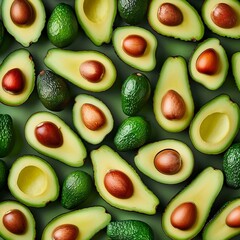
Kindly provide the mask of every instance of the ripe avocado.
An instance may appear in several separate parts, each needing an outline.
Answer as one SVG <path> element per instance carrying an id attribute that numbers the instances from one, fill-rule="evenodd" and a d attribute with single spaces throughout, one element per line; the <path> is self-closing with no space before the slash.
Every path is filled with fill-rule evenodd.
<path id="1" fill-rule="evenodd" d="M 95 45 L 99 46 L 105 43 L 109 43 L 111 39 L 112 35 L 113 25 L 117 12 L 117 1 L 103 1 L 93 0 L 95 1 L 75 0 L 75 10 L 79 23 L 86 34 Z"/>
<path id="2" fill-rule="evenodd" d="M 134 159 L 136 165 L 140 171 L 141 171 L 149 177 L 161 183 L 170 184 L 176 184 L 186 180 L 191 174 L 193 170 L 194 164 L 194 157 L 192 152 L 190 148 L 184 143 L 177 140 L 171 139 L 163 140 L 156 142 L 150 143 L 144 146 L 139 149 L 137 154 Z M 167 150 L 175 150 L 180 156 L 180 165 L 178 171 L 174 173 L 170 171 L 166 171 L 171 167 L 171 168 L 175 167 L 171 164 L 171 155 L 169 156 L 167 164 L 162 162 L 159 171 L 156 161 L 157 154 Z M 164 168 L 169 167 L 165 171 Z M 164 153 L 169 154 L 169 151 Z M 166 161 L 165 159 L 161 161 Z"/>
<path id="3" fill-rule="evenodd" d="M 20 7 L 19 0 L 3 0 L 1 5 L 2 17 L 3 23 L 7 31 L 21 44 L 25 47 L 28 47 L 31 43 L 37 42 L 45 25 L 46 19 L 46 14 L 43 2 L 40 0 L 28 1 L 24 0 L 22 5 L 25 5 Z M 20 8 L 24 12 L 18 13 Z M 27 17 L 27 19 L 23 18 Z"/>
<path id="4" fill-rule="evenodd" d="M 186 62 L 183 57 L 177 56 L 179 57 L 168 57 L 164 63 L 161 70 L 157 84 L 155 90 L 153 98 L 153 109 L 155 117 L 159 125 L 164 129 L 170 132 L 178 132 L 182 131 L 188 127 L 192 118 L 194 114 L 194 103 L 189 83 L 187 66 Z"/>
<path id="5" fill-rule="evenodd" d="M 30 117 L 27 121 L 25 127 L 25 137 L 29 145 L 39 152 L 47 156 L 51 157 L 60 161 L 70 166 L 79 167 L 83 165 L 87 154 L 86 149 L 82 141 L 74 131 L 61 119 L 56 115 L 50 112 L 37 112 Z"/>
<path id="6" fill-rule="evenodd" d="M 22 104 L 28 99 L 32 92 L 34 88 L 35 84 L 35 65 L 31 55 L 29 51 L 25 49 L 18 49 L 11 53 L 5 58 L 0 66 L 0 102 L 1 102 L 7 105 L 13 106 L 17 106 Z"/>
<path id="7" fill-rule="evenodd" d="M 10 200 L 6 200 L 8 201 L 2 201 L 0 204 L 0 215 L 2 219 L 1 218 L 0 225 L 0 236 L 5 239 L 8 240 L 26 240 L 26 239 L 30 240 L 34 240 L 36 236 L 35 220 L 30 210 L 24 205 L 16 201 Z M 14 226 L 15 223 L 18 226 Z"/>
<path id="8" fill-rule="evenodd" d="M 162 216 L 162 225 L 163 229 L 168 236 L 172 239 L 192 239 L 200 232 L 204 225 L 207 219 L 213 204 L 222 187 L 224 181 L 222 172 L 217 169 L 213 169 L 212 167 L 208 167 L 201 172 L 188 186 L 177 194 L 168 204 Z M 195 206 L 195 211 L 191 208 L 188 206 Z"/>
<path id="9" fill-rule="evenodd" d="M 57 199 L 59 194 L 59 184 L 57 176 L 53 168 L 46 161 L 39 157 L 32 155 L 27 155 L 17 158 L 11 167 L 9 172 L 8 181 L 8 186 L 10 191 L 13 196 L 21 202 L 28 206 L 39 207 L 44 207 L 48 203 Z"/>
<path id="10" fill-rule="evenodd" d="M 110 88 L 115 82 L 117 73 L 114 65 L 110 58 L 103 54 L 99 52 L 95 51 L 75 51 L 59 49 L 50 49 L 45 57 L 44 62 L 47 66 L 57 74 L 61 76 L 77 86 L 83 89 L 94 92 L 99 92 L 104 91 Z M 94 68 L 94 74 L 92 74 L 93 70 Z"/>
<path id="11" fill-rule="evenodd" d="M 143 71 L 150 71 L 154 69 L 156 65 L 156 57 L 157 41 L 155 36 L 149 31 L 143 28 L 135 26 L 122 26 L 124 27 L 119 27 L 114 30 L 113 34 L 113 38 L 112 40 L 114 48 L 119 58 L 127 64 L 136 69 Z"/>
<path id="12" fill-rule="evenodd" d="M 148 13 L 148 19 L 149 25 L 158 33 L 170 37 L 172 37 L 187 41 L 197 41 L 201 40 L 204 34 L 204 26 L 200 16 L 196 10 L 191 4 L 184 0 L 178 1 L 180 0 L 172 0 L 171 3 L 168 3 L 164 0 L 156 0 L 150 2 Z"/>
<path id="13" fill-rule="evenodd" d="M 144 184 L 141 180 L 139 176 L 136 172 L 119 154 L 109 147 L 103 144 L 99 149 L 91 151 L 91 157 L 93 165 L 94 175 L 95 184 L 98 192 L 103 199 L 114 207 L 129 211 L 134 211 L 151 215 L 156 213 L 156 208 L 159 203 L 158 199 Z M 128 191 L 132 187 L 132 191 L 128 196 L 124 195 L 130 192 L 123 192 L 122 196 L 119 188 L 119 184 Z M 117 177 L 111 181 L 111 179 L 107 180 L 108 175 L 115 172 Z M 130 180 L 125 182 L 126 178 Z M 125 185 L 124 183 L 129 183 Z"/>
<path id="14" fill-rule="evenodd" d="M 210 154 L 218 154 L 224 152 L 231 144 L 239 130 L 240 118 L 240 113 L 239 106 L 230 99 L 230 97 L 224 94 L 221 94 L 208 102 L 203 106 L 200 109 L 195 115 L 190 125 L 189 132 L 190 137 L 192 142 L 196 149 L 203 153 Z"/>
<path id="15" fill-rule="evenodd" d="M 207 88 L 211 90 L 215 90 L 219 88 L 224 82 L 228 73 L 229 64 L 227 55 L 224 49 L 217 38 L 209 38 L 203 42 L 198 45 L 190 59 L 189 64 L 189 71 L 192 79 L 201 84 Z"/>
<path id="16" fill-rule="evenodd" d="M 111 219 L 111 215 L 107 213 L 103 207 L 99 206 L 93 206 L 95 207 L 90 207 L 77 210 L 61 214 L 50 221 L 45 228 L 42 235 L 41 240 L 47 240 L 52 239 L 52 235 L 61 236 L 66 230 L 68 234 L 67 237 L 70 239 L 80 239 L 84 240 L 91 239 L 98 232 L 107 226 Z M 80 238 L 76 237 L 80 234 Z M 53 239 L 59 239 L 58 237 Z"/>
<path id="17" fill-rule="evenodd" d="M 90 95 L 84 94 L 80 94 L 75 99 L 75 103 L 73 107 L 73 123 L 78 132 L 83 139 L 88 142 L 92 144 L 97 144 L 101 142 L 106 136 L 108 134 L 112 131 L 114 123 L 113 117 L 110 111 L 106 105 L 100 100 Z"/>
<path id="18" fill-rule="evenodd" d="M 240 70 L 239 66 L 240 62 L 240 52 L 237 52 L 233 54 L 232 57 L 231 61 L 232 65 L 232 71 L 235 81 L 236 84 L 240 92 Z"/>
<path id="19" fill-rule="evenodd" d="M 240 37 L 240 25 L 239 21 L 240 17 L 240 5 L 239 1 L 233 0 L 224 1 L 224 2 L 220 0 L 205 0 L 202 6 L 202 17 L 204 22 L 209 29 L 213 32 L 221 36 L 239 39 Z"/>

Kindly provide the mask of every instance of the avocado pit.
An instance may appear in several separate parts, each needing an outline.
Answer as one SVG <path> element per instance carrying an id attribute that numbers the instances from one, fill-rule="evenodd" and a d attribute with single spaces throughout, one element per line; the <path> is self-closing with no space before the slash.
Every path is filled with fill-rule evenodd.
<path id="1" fill-rule="evenodd" d="M 240 226 L 240 206 L 238 206 L 231 210 L 230 213 L 227 215 L 226 220 L 227 227 L 228 226 L 232 228 L 239 228 Z"/>
<path id="2" fill-rule="evenodd" d="M 55 228 L 52 234 L 52 240 L 76 240 L 78 237 L 79 233 L 79 229 L 76 225 L 70 224 L 63 224 Z"/>

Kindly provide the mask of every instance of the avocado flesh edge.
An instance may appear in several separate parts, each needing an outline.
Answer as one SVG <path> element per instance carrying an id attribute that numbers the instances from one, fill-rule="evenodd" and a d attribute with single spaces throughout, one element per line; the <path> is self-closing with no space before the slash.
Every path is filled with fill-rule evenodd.
<path id="1" fill-rule="evenodd" d="M 237 85 L 239 92 L 240 90 L 240 67 L 239 69 L 240 61 L 240 52 L 237 52 L 233 54 L 232 57 L 231 61 L 232 65 L 232 70 L 236 85 Z"/>

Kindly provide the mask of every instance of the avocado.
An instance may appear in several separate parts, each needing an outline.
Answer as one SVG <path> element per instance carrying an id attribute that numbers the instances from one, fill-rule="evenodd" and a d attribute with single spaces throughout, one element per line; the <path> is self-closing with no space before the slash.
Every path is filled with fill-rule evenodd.
<path id="1" fill-rule="evenodd" d="M 26 0 L 3 0 L 1 5 L 2 17 L 3 23 L 7 31 L 21 44 L 25 47 L 27 47 L 31 44 L 37 42 L 40 36 L 45 25 L 46 19 L 46 14 L 44 5 L 41 0 L 30 1 Z"/>
<path id="2" fill-rule="evenodd" d="M 43 70 L 38 74 L 37 79 L 37 90 L 38 96 L 42 104 L 48 109 L 52 111 L 60 111 L 67 107 L 71 99 L 71 93 L 68 85 L 65 79 L 60 76 L 49 70 Z"/>
<path id="3" fill-rule="evenodd" d="M 240 68 L 238 67 L 240 63 L 240 52 L 237 52 L 233 54 L 232 57 L 231 61 L 232 67 L 232 71 L 235 81 L 236 84 L 239 91 L 240 91 Z"/>
<path id="4" fill-rule="evenodd" d="M 240 233 L 239 217 L 240 205 L 240 199 L 236 197 L 236 199 L 226 202 L 218 211 L 209 221 L 204 228 L 202 234 L 203 240 L 215 239 L 222 240 L 226 240 L 231 239 L 235 236 L 239 235 Z"/>
<path id="5" fill-rule="evenodd" d="M 75 51 L 59 49 L 50 49 L 47 54 L 44 60 L 45 65 L 56 73 L 82 89 L 94 92 L 99 92 L 104 91 L 110 88 L 115 82 L 117 73 L 114 65 L 110 58 L 103 54 L 97 51 Z"/>
<path id="6" fill-rule="evenodd" d="M 57 199 L 59 194 L 59 184 L 57 176 L 53 168 L 46 161 L 39 157 L 32 155 L 24 155 L 15 160 L 12 166 L 11 166 L 8 178 L 8 187 L 12 195 L 19 201 L 23 203 L 28 206 L 37 207 L 44 207 L 48 203 Z"/>
<path id="7" fill-rule="evenodd" d="M 144 117 L 138 116 L 132 116 L 127 118 L 122 122 L 118 128 L 114 138 L 114 143 L 118 151 L 126 151 L 135 149 L 140 147 L 146 143 L 150 138 L 151 132 L 151 127 L 148 121 L 146 121 Z"/>
<path id="8" fill-rule="evenodd" d="M 223 181 L 224 181 L 222 172 L 218 169 L 214 169 L 211 167 L 207 167 L 186 187 L 175 196 L 168 204 L 162 216 L 162 225 L 163 229 L 168 236 L 172 239 L 180 240 L 187 239 L 192 239 L 200 232 L 204 225 L 207 219 L 210 212 L 211 208 L 223 185 Z"/>
<path id="9" fill-rule="evenodd" d="M 122 27 L 117 27 L 114 31 L 112 40 L 115 51 L 121 60 L 132 67 L 141 71 L 151 71 L 155 68 L 156 64 L 156 59 L 157 39 L 150 31 L 145 29 L 141 27 L 133 26 L 124 26 Z"/>
<path id="10" fill-rule="evenodd" d="M 90 95 L 84 94 L 79 94 L 75 99 L 75 103 L 73 107 L 73 123 L 79 134 L 84 140 L 92 144 L 97 144 L 101 142 L 106 136 L 108 134 L 112 131 L 114 123 L 113 117 L 110 111 L 106 105 L 100 100 Z"/>
<path id="11" fill-rule="evenodd" d="M 5 187 L 6 189 L 7 183 L 8 173 L 9 173 L 7 164 L 1 159 L 0 160 L 0 190 L 4 189 Z"/>
<path id="12" fill-rule="evenodd" d="M 123 112 L 127 115 L 130 116 L 136 115 L 142 108 L 147 102 L 151 94 L 151 85 L 149 80 L 147 76 L 143 74 L 138 72 L 139 73 L 134 73 L 128 76 L 126 80 L 124 81 L 122 86 L 121 89 L 121 103 Z"/>
<path id="13" fill-rule="evenodd" d="M 187 64 L 183 57 L 178 56 L 176 57 L 168 57 L 165 61 L 162 67 L 160 72 L 158 81 L 155 90 L 153 98 L 153 111 L 156 119 L 159 125 L 164 129 L 170 132 L 178 132 L 182 131 L 188 127 L 193 117 L 194 113 L 194 103 L 190 87 L 188 76 Z"/>
<path id="14" fill-rule="evenodd" d="M 148 21 L 150 26 L 158 33 L 165 36 L 172 37 L 183 40 L 188 41 L 198 41 L 202 39 L 204 35 L 204 25 L 199 14 L 193 6 L 185 0 L 172 0 L 171 2 L 167 2 L 164 0 L 156 0 L 150 2 L 148 13 Z"/>
<path id="15" fill-rule="evenodd" d="M 240 38 L 240 25 L 239 21 L 240 17 L 240 5 L 239 1 L 233 0 L 224 1 L 218 0 L 205 0 L 202 6 L 202 17 L 204 22 L 209 29 L 213 32 L 221 36 L 226 37 L 238 39 Z"/>
<path id="16" fill-rule="evenodd" d="M 232 101 L 228 95 L 224 94 L 220 94 L 203 105 L 195 115 L 190 125 L 189 132 L 190 138 L 193 144 L 197 150 L 203 153 L 210 154 L 218 154 L 224 152 L 231 144 L 239 130 L 239 126 L 240 122 L 239 117 L 240 110 L 238 105 Z"/>
<path id="17" fill-rule="evenodd" d="M 192 152 L 190 148 L 184 143 L 178 140 L 172 139 L 165 139 L 167 140 L 162 140 L 145 145 L 139 149 L 137 154 L 134 159 L 135 163 L 138 169 L 149 177 L 153 179 L 158 182 L 166 184 L 176 184 L 186 180 L 191 174 L 193 170 L 194 164 L 194 157 Z"/>
<path id="18" fill-rule="evenodd" d="M 198 45 L 190 59 L 189 64 L 189 71 L 192 79 L 201 84 L 207 88 L 211 90 L 215 90 L 219 88 L 224 82 L 228 73 L 229 66 L 227 54 L 226 54 L 225 50 L 220 43 L 219 39 L 215 38 L 209 38 L 204 41 Z"/>
<path id="19" fill-rule="evenodd" d="M 78 136 L 61 118 L 54 114 L 50 112 L 44 112 L 33 113 L 27 121 L 25 127 L 25 137 L 29 145 L 37 151 L 45 155 L 53 158 L 73 167 L 79 167 L 83 165 L 87 154 L 86 149 L 82 141 Z"/>
<path id="20" fill-rule="evenodd" d="M 111 41 L 113 26 L 117 12 L 117 1 L 95 1 L 75 0 L 75 10 L 77 17 L 78 21 L 85 33 L 94 44 L 98 46 L 102 45 L 104 43 L 108 43 Z"/>
<path id="21" fill-rule="evenodd" d="M 16 201 L 12 200 L 5 200 L 0 203 L 0 215 L 2 219 L 1 218 L 0 225 L 0 235 L 3 239 L 8 240 L 26 240 L 26 239 L 30 240 L 34 240 L 36 236 L 36 230 L 35 225 L 36 225 L 34 217 L 30 210 L 24 205 Z"/>
<path id="22" fill-rule="evenodd" d="M 0 66 L 0 102 L 7 105 L 13 106 L 17 106 L 23 104 L 29 97 L 33 91 L 35 84 L 35 65 L 32 57 L 29 51 L 25 49 L 19 49 L 10 53 L 3 61 Z"/>
<path id="23" fill-rule="evenodd" d="M 151 215 L 156 213 L 156 208 L 159 203 L 159 201 L 152 191 L 151 191 L 146 187 L 137 173 L 119 154 L 112 149 L 106 145 L 102 145 L 102 146 L 95 150 L 91 151 L 91 158 L 93 166 L 95 183 L 97 190 L 102 198 L 108 203 L 113 206 L 117 208 L 129 211 L 133 211 L 147 214 Z"/>
<path id="24" fill-rule="evenodd" d="M 95 206 L 64 213 L 56 217 L 49 222 L 46 226 L 44 230 L 42 235 L 41 240 L 58 239 L 63 239 L 64 235 L 66 240 L 66 231 L 68 239 L 77 239 L 86 240 L 91 239 L 98 232 L 107 226 L 111 219 L 111 215 L 106 212 L 105 208 L 99 206 Z M 58 238 L 53 238 L 54 236 L 58 236 Z M 79 234 L 82 237 L 78 238 Z"/>

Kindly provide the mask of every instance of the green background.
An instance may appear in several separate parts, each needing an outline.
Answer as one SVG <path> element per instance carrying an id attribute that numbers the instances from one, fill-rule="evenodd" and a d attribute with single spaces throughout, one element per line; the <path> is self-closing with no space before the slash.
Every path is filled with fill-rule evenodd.
<path id="1" fill-rule="evenodd" d="M 169 200 L 185 186 L 200 172 L 207 166 L 211 166 L 222 169 L 222 164 L 223 154 L 213 156 L 200 153 L 192 146 L 188 133 L 188 129 L 180 133 L 170 133 L 163 130 L 156 122 L 152 109 L 152 95 L 147 105 L 143 108 L 139 114 L 145 117 L 151 123 L 152 129 L 151 142 L 166 139 L 177 139 L 183 141 L 192 149 L 195 159 L 195 165 L 194 170 L 190 178 L 182 183 L 174 185 L 169 185 L 158 183 L 144 175 L 135 167 L 133 160 L 136 151 L 122 152 L 119 154 L 130 163 L 137 170 L 143 181 L 159 198 L 160 204 L 155 215 L 151 216 L 139 213 L 123 211 L 113 207 L 106 203 L 98 194 L 95 189 L 90 197 L 80 208 L 98 205 L 104 206 L 111 215 L 113 220 L 130 219 L 138 219 L 147 222 L 154 230 L 155 239 L 160 240 L 165 240 L 169 239 L 164 233 L 161 227 L 161 216 Z M 96 50 L 104 53 L 111 58 L 117 69 L 117 79 L 115 83 L 109 90 L 99 93 L 93 93 L 80 89 L 69 83 L 72 92 L 73 98 L 79 94 L 84 93 L 90 94 L 100 99 L 108 106 L 112 113 L 114 118 L 114 129 L 100 145 L 92 145 L 84 142 L 89 152 L 93 149 L 97 148 L 102 144 L 106 144 L 116 150 L 113 144 L 113 138 L 119 125 L 127 116 L 123 113 L 121 108 L 120 93 L 121 86 L 123 82 L 129 75 L 137 70 L 127 65 L 118 58 L 111 43 L 98 47 L 93 44 L 86 36 L 81 27 L 75 42 L 65 49 L 78 50 Z M 61 185 L 64 178 L 71 172 L 76 169 L 68 166 L 56 160 L 51 159 L 38 153 L 27 144 L 24 135 L 24 126 L 27 119 L 34 113 L 38 111 L 47 111 L 38 99 L 36 89 L 31 95 L 27 102 L 20 106 L 16 107 L 12 107 L 6 106 L 0 103 L 0 113 L 7 113 L 11 115 L 13 119 L 16 132 L 16 143 L 13 151 L 10 155 L 3 159 L 10 168 L 17 157 L 27 154 L 33 154 L 41 157 L 49 162 L 56 171 Z M 228 75 L 224 84 L 217 90 L 212 91 L 205 88 L 189 78 L 193 97 L 195 104 L 195 113 L 204 104 L 216 96 L 222 93 L 228 94 L 232 100 L 240 104 L 240 93 L 236 87 L 231 68 L 231 58 L 232 54 L 240 50 L 240 40 L 230 39 L 218 36 L 212 33 L 205 26 L 205 35 L 202 40 L 212 37 L 216 37 L 220 40 L 228 55 L 230 67 Z M 163 62 L 170 56 L 176 56 L 181 55 L 188 61 L 198 43 L 186 42 L 162 36 L 153 31 L 145 18 L 144 22 L 138 25 L 151 31 L 156 37 L 158 41 L 158 46 L 156 54 L 157 64 L 153 71 L 145 73 L 151 82 L 152 90 L 155 88 Z M 44 227 L 51 219 L 60 214 L 69 211 L 61 207 L 59 199 L 57 201 L 49 204 L 43 208 L 30 208 L 37 222 L 37 239 L 40 239 L 41 234 Z M 38 42 L 33 44 L 27 48 L 31 53 L 36 67 L 36 76 L 42 69 L 47 69 L 43 62 L 44 57 L 49 49 L 54 47 L 48 40 L 45 27 Z M 210 217 L 227 201 L 239 196 L 240 190 L 234 190 L 224 186 L 212 208 Z M 0 62 L 11 52 L 24 47 L 18 43 L 6 32 L 3 43 L 0 49 Z M 72 102 L 66 109 L 56 114 L 74 129 L 72 119 Z M 58 3 L 64 2 L 74 6 L 74 1 L 43 0 L 48 18 L 51 12 Z M 85 164 L 81 169 L 93 175 L 91 161 L 88 154 Z M 0 193 L 0 201 L 14 199 L 6 189 Z M 190 3 L 200 12 L 203 1 L 199 1 L 191 0 Z M 107 239 L 105 228 L 93 238 L 95 239 Z M 118 15 L 113 26 L 115 27 L 125 25 Z M 233 142 L 240 142 L 239 133 Z M 195 239 L 201 239 L 200 233 Z"/>

